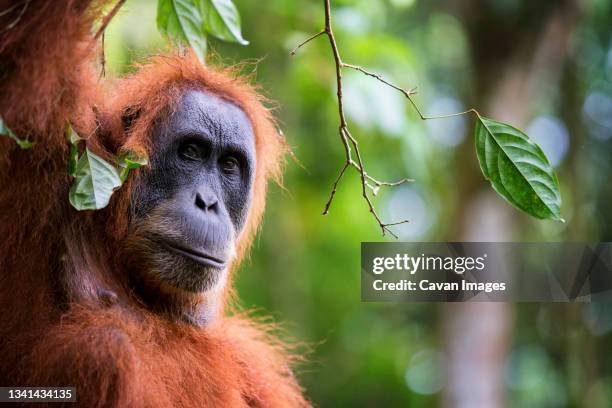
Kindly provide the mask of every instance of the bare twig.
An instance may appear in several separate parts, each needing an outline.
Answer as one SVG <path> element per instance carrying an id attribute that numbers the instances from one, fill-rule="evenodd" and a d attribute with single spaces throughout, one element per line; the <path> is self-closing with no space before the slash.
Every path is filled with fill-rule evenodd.
<path id="1" fill-rule="evenodd" d="M 403 89 L 389 82 L 379 74 L 367 70 L 359 66 L 351 64 L 344 63 L 343 66 L 360 72 L 366 75 L 374 78 L 388 86 L 404 94 L 411 104 L 419 116 L 421 120 L 442 119 L 465 115 L 471 113 L 472 113 L 478 116 L 479 114 L 476 110 L 472 108 L 466 111 L 436 116 L 426 116 L 422 114 L 422 112 L 412 97 L 412 95 L 417 94 L 416 87 L 409 90 Z"/>
<path id="2" fill-rule="evenodd" d="M 104 78 L 106 73 L 105 64 L 106 66 L 105 49 L 105 32 L 103 32 L 101 37 L 100 54 L 100 63 L 101 67 L 100 76 L 102 78 Z"/>
<path id="3" fill-rule="evenodd" d="M 379 74 L 368 71 L 361 67 L 352 64 L 344 63 L 343 66 L 360 72 L 366 75 L 374 78 L 388 86 L 400 92 L 410 99 L 410 96 L 417 93 L 416 91 L 416 87 L 409 90 L 406 90 L 395 85 L 389 82 L 385 79 Z"/>
<path id="4" fill-rule="evenodd" d="M 311 36 L 299 44 L 291 51 L 290 55 L 295 55 L 297 51 L 298 50 L 305 45 L 311 41 L 322 35 L 326 35 L 326 31 L 325 29 Z"/>
<path id="5" fill-rule="evenodd" d="M 292 56 L 302 47 L 317 38 L 324 35 L 328 38 L 331 48 L 335 63 L 337 97 L 339 121 L 338 133 L 345 152 L 345 160 L 341 169 L 333 184 L 329 197 L 324 207 L 323 216 L 328 214 L 340 182 L 349 167 L 354 168 L 360 176 L 362 195 L 368 206 L 370 212 L 376 220 L 384 235 L 389 234 L 398 238 L 388 227 L 391 226 L 406 223 L 407 220 L 391 223 L 386 223 L 381 220 L 369 194 L 368 189 L 375 196 L 381 186 L 396 186 L 412 180 L 405 178 L 395 182 L 380 181 L 369 175 L 365 168 L 358 142 L 350 132 L 344 111 L 343 98 L 342 68 L 350 66 L 342 62 L 342 61 L 333 31 L 332 25 L 330 0 L 324 0 L 325 14 L 325 26 L 323 30 L 309 37 L 298 45 L 291 52 Z M 379 76 L 379 79 L 391 86 L 410 95 L 412 91 L 404 91 L 383 80 Z"/>
<path id="6" fill-rule="evenodd" d="M 94 40 L 96 40 L 100 37 L 107 27 L 111 20 L 112 20 L 119 10 L 122 7 L 126 0 L 118 0 L 114 7 L 113 8 L 103 19 L 100 27 L 94 36 Z"/>
<path id="7" fill-rule="evenodd" d="M 324 29 L 301 42 L 290 52 L 293 56 L 299 49 L 313 40 L 323 35 L 327 36 L 330 44 L 335 64 L 338 111 L 340 120 L 339 129 L 339 134 L 341 142 L 345 150 L 345 161 L 338 175 L 333 184 L 328 200 L 325 205 L 323 216 L 328 214 L 339 184 L 349 167 L 354 168 L 360 175 L 362 195 L 368 206 L 370 212 L 376 220 L 384 235 L 387 233 L 398 238 L 388 227 L 408 222 L 408 220 L 390 223 L 383 223 L 368 193 L 369 188 L 371 193 L 374 197 L 382 186 L 397 186 L 414 180 L 405 178 L 395 182 L 378 181 L 366 172 L 358 142 L 351 134 L 345 116 L 343 104 L 342 67 L 354 70 L 371 77 L 403 94 L 414 108 L 422 120 L 438 119 L 454 117 L 471 113 L 479 116 L 478 112 L 474 109 L 452 114 L 437 116 L 424 116 L 413 97 L 417 92 L 416 87 L 409 89 L 402 88 L 390 82 L 379 74 L 367 70 L 357 65 L 346 63 L 342 61 L 332 27 L 330 0 L 323 0 L 325 13 L 325 25 Z M 354 154 L 356 160 L 352 159 Z"/>
<path id="8" fill-rule="evenodd" d="M 323 215 L 327 215 L 332 202 L 336 192 L 337 192 L 337 187 L 340 180 L 349 166 L 349 162 L 345 162 L 340 172 L 332 186 L 332 189 L 328 200 L 326 203 L 323 213 Z"/>

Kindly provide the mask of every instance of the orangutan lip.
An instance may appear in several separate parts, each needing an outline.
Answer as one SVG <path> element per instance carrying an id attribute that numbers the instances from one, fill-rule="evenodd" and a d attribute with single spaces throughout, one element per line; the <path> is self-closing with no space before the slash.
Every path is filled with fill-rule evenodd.
<path id="1" fill-rule="evenodd" d="M 163 245 L 168 249 L 173 252 L 177 253 L 193 260 L 194 261 L 207 266 L 211 266 L 215 268 L 221 269 L 225 269 L 225 262 L 221 259 L 212 256 L 194 249 L 182 246 L 172 243 L 164 242 Z"/>

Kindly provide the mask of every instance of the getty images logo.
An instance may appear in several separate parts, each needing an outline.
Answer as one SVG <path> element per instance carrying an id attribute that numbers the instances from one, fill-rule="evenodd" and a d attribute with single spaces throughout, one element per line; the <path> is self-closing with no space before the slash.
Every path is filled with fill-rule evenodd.
<path id="1" fill-rule="evenodd" d="M 417 257 L 405 254 L 397 254 L 391 257 L 377 257 L 373 258 L 372 272 L 378 276 L 388 270 L 400 270 L 409 272 L 412 275 L 419 271 L 452 271 L 457 274 L 463 274 L 474 270 L 481 271 L 485 268 L 485 259 L 488 257 L 486 253 L 479 257 L 427 256 L 424 253 Z"/>

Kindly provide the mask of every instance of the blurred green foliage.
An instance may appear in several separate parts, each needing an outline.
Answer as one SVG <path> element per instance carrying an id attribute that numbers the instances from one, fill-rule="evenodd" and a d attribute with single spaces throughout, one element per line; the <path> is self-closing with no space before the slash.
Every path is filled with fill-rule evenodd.
<path id="1" fill-rule="evenodd" d="M 250 61 L 244 72 L 255 72 L 266 93 L 276 104 L 276 116 L 300 163 L 288 160 L 284 188 L 271 188 L 263 229 L 237 280 L 242 305 L 283 323 L 291 337 L 312 345 L 313 351 L 297 371 L 310 399 L 321 406 L 430 406 L 438 403 L 446 374 L 440 308 L 426 304 L 373 304 L 360 302 L 359 262 L 361 242 L 383 240 L 361 197 L 356 173 L 344 179 L 328 216 L 320 216 L 344 157 L 338 138 L 333 66 L 329 45 L 323 36 L 290 57 L 289 52 L 300 41 L 323 27 L 323 10 L 321 1 L 270 0 L 263 2 L 235 0 L 242 17 L 242 31 L 249 47 L 211 41 L 211 48 L 227 63 Z M 486 115 L 494 82 L 508 63 L 508 47 L 535 42 L 547 20 L 565 2 L 502 0 L 452 2 L 413 0 L 340 0 L 332 2 L 338 44 L 345 60 L 380 73 L 403 88 L 419 87 L 417 98 L 428 114 L 441 114 L 475 106 Z M 526 131 L 539 142 L 556 167 L 564 200 L 563 214 L 567 224 L 531 220 L 499 199 L 484 201 L 488 210 L 511 218 L 511 223 L 484 223 L 482 233 L 504 227 L 503 236 L 515 241 L 612 240 L 612 184 L 608 180 L 612 172 L 612 3 L 607 0 L 585 0 L 575 13 L 566 60 L 557 77 L 545 72 L 535 83 L 536 91 L 523 107 Z M 477 168 L 469 117 L 422 123 L 401 96 L 356 72 L 345 72 L 345 106 L 353 134 L 359 139 L 369 173 L 380 179 L 416 178 L 416 182 L 406 187 L 382 190 L 375 202 L 387 221 L 409 218 L 411 223 L 395 229 L 403 240 L 461 240 L 473 219 L 482 219 L 474 203 L 493 194 Z M 612 308 L 603 303 L 584 305 L 516 305 L 511 353 L 507 356 L 506 388 L 511 406 L 609 406 L 612 389 L 612 359 L 607 352 L 612 343 Z M 106 33 L 107 76 L 129 73 L 133 61 L 168 47 L 155 27 L 155 1 L 128 0 Z M 510 99 L 506 110 L 517 108 Z"/>

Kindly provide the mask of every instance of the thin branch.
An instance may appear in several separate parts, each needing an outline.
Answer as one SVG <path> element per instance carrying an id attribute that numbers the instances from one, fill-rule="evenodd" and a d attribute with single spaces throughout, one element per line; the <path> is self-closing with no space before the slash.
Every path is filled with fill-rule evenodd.
<path id="1" fill-rule="evenodd" d="M 462 112 L 433 116 L 424 116 L 416 103 L 412 97 L 408 97 L 411 104 L 418 114 L 421 120 L 427 120 L 442 119 L 460 116 L 472 113 L 476 115 L 476 116 L 480 116 L 479 112 L 476 109 L 472 108 Z"/>
<path id="2" fill-rule="evenodd" d="M 385 223 L 381 220 L 368 192 L 369 189 L 375 196 L 381 186 L 396 186 L 412 180 L 404 179 L 394 182 L 379 181 L 366 172 L 358 142 L 350 132 L 344 111 L 343 96 L 342 70 L 346 65 L 342 61 L 333 31 L 332 25 L 330 0 L 324 0 L 325 14 L 325 28 L 319 32 L 309 37 L 296 46 L 291 55 L 295 54 L 300 48 L 319 37 L 324 35 L 328 38 L 335 64 L 337 98 L 339 122 L 338 134 L 345 151 L 345 160 L 341 169 L 332 186 L 330 194 L 324 208 L 323 215 L 328 215 L 340 182 L 349 167 L 355 169 L 360 177 L 362 195 L 368 206 L 370 212 L 376 220 L 384 235 L 388 233 L 393 236 L 398 237 L 387 227 L 408 222 Z"/>
<path id="3" fill-rule="evenodd" d="M 332 188 L 329 199 L 327 201 L 323 212 L 322 215 L 326 215 L 329 213 L 329 209 L 330 207 L 336 192 L 338 184 L 349 166 L 349 163 L 345 162 L 338 176 L 332 186 Z"/>
<path id="4" fill-rule="evenodd" d="M 100 37 L 107 27 L 111 20 L 112 20 L 119 10 L 122 7 L 126 0 L 118 0 L 114 7 L 113 8 L 104 18 L 102 22 L 100 27 L 96 33 L 94 37 L 94 40 L 96 40 Z"/>
<path id="5" fill-rule="evenodd" d="M 325 29 L 332 51 L 335 63 L 337 90 L 338 109 L 340 120 L 339 132 L 343 143 L 345 147 L 346 157 L 346 164 L 350 164 L 357 168 L 360 175 L 362 188 L 362 195 L 368 205 L 370 213 L 372 214 L 378 223 L 384 236 L 388 231 L 392 236 L 397 237 L 392 231 L 388 229 L 388 225 L 382 222 L 370 198 L 367 193 L 366 173 L 358 144 L 349 131 L 344 111 L 343 101 L 342 70 L 343 65 L 333 31 L 332 25 L 330 0 L 324 0 L 325 12 Z M 348 140 L 352 143 L 357 159 L 357 165 L 355 165 L 351 156 L 351 149 Z M 329 203 L 334 198 L 331 193 Z M 329 205 L 326 209 L 329 210 Z"/>
<path id="6" fill-rule="evenodd" d="M 389 82 L 385 79 L 379 74 L 368 71 L 361 67 L 351 64 L 344 63 L 343 66 L 360 72 L 366 75 L 374 78 L 388 86 L 402 93 L 408 98 L 412 95 L 417 93 L 416 91 L 416 87 L 409 90 L 406 90 L 395 85 Z"/>
<path id="7" fill-rule="evenodd" d="M 103 78 L 105 77 L 106 71 L 105 45 L 105 32 L 103 32 L 101 37 L 100 54 L 100 64 L 101 66 L 100 77 Z"/>
<path id="8" fill-rule="evenodd" d="M 416 180 L 408 178 L 404 178 L 400 180 L 395 182 L 391 182 L 379 181 L 367 174 L 365 176 L 377 186 L 398 186 L 408 182 L 413 182 Z"/>
<path id="9" fill-rule="evenodd" d="M 367 70 L 359 66 L 351 64 L 344 63 L 343 66 L 360 72 L 366 75 L 374 78 L 388 86 L 402 93 L 408 99 L 419 116 L 423 120 L 442 119 L 465 115 L 471 113 L 479 116 L 479 113 L 474 108 L 461 112 L 435 116 L 427 116 L 423 115 L 420 109 L 412 97 L 412 95 L 417 94 L 416 87 L 406 90 L 395 85 L 389 82 L 379 74 Z"/>
<path id="10" fill-rule="evenodd" d="M 291 56 L 295 55 L 297 51 L 311 41 L 322 35 L 323 35 L 327 34 L 325 30 L 321 30 L 321 31 L 311 36 L 299 44 L 292 50 L 290 54 Z"/>

